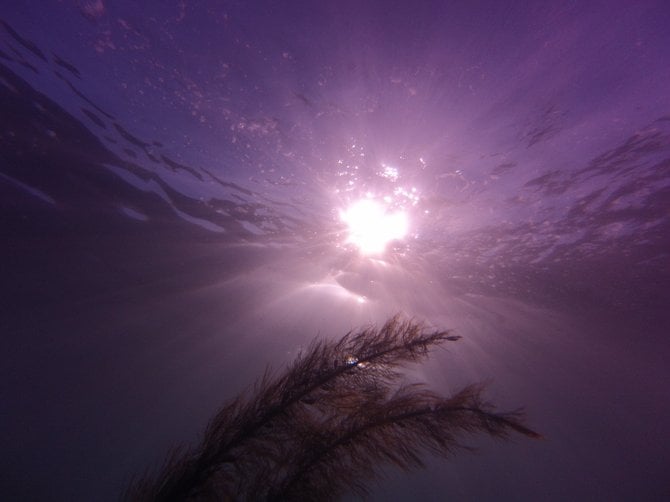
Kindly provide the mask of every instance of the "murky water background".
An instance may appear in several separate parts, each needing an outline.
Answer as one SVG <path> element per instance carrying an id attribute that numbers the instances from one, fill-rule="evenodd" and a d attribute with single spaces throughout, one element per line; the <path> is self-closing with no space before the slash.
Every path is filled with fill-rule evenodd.
<path id="1" fill-rule="evenodd" d="M 660 1 L 528 6 L 521 2 L 314 4 L 148 2 L 89 2 L 29 2 L 2 10 L 0 80 L 1 361 L 1 490 L 15 500 L 115 500 L 132 474 L 158 463 L 171 445 L 193 441 L 221 401 L 250 386 L 267 364 L 280 368 L 315 336 L 332 337 L 399 312 L 454 330 L 464 338 L 409 374 L 447 393 L 473 381 L 491 380 L 490 398 L 504 408 L 526 407 L 530 423 L 548 439 L 499 444 L 473 439 L 481 453 L 430 463 L 427 470 L 409 475 L 393 472 L 373 491 L 375 500 L 476 500 L 657 499 L 670 494 L 664 470 L 669 436 L 668 368 L 670 211 L 670 9 Z M 411 234 L 378 257 L 363 257 L 348 244 L 339 211 L 362 197 L 387 198 L 392 207 L 407 211 Z"/>

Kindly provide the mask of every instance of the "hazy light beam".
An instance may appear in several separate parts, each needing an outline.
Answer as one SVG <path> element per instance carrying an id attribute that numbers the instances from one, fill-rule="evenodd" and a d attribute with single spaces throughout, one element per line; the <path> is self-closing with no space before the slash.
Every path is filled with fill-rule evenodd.
<path id="1" fill-rule="evenodd" d="M 341 219 L 348 227 L 348 237 L 346 242 L 350 243 L 358 247 L 361 253 L 367 255 L 381 254 L 392 240 L 402 239 L 406 236 L 408 229 L 407 215 L 402 211 L 389 212 L 384 205 L 370 199 L 363 199 L 350 206 L 347 210 L 340 213 Z"/>

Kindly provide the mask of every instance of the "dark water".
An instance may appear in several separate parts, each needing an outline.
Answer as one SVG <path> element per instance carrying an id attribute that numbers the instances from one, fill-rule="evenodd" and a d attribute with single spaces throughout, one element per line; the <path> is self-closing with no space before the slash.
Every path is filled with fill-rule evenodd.
<path id="1" fill-rule="evenodd" d="M 662 2 L 599 2 L 529 6 L 521 2 L 449 2 L 293 4 L 83 1 L 79 2 L 29 2 L 2 10 L 0 66 L 0 362 L 0 487 L 9 500 L 113 500 L 134 474 L 158 463 L 171 445 L 193 441 L 219 403 L 249 386 L 268 363 L 281 367 L 316 335 L 331 337 L 398 312 L 456 330 L 464 339 L 410 374 L 447 393 L 473 381 L 490 380 L 490 398 L 504 408 L 526 407 L 530 422 L 547 440 L 498 443 L 472 438 L 480 454 L 463 454 L 447 462 L 429 459 L 427 470 L 407 475 L 393 471 L 373 491 L 374 500 L 659 500 L 670 496 L 666 470 L 670 433 L 669 367 L 670 181 L 670 9 Z M 361 256 L 347 240 L 339 212 L 366 194 L 408 214 L 410 233 L 377 256 Z"/>

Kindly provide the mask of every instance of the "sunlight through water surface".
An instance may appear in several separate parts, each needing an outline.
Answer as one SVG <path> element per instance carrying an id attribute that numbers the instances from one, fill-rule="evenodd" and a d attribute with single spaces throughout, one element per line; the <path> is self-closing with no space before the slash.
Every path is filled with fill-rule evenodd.
<path id="1" fill-rule="evenodd" d="M 402 211 L 391 211 L 380 203 L 372 199 L 363 199 L 356 202 L 340 214 L 342 221 L 348 225 L 348 235 L 347 242 L 355 245 L 365 255 L 373 255 L 382 253 L 391 241 L 401 239 L 406 236 L 408 229 L 407 215 Z"/>

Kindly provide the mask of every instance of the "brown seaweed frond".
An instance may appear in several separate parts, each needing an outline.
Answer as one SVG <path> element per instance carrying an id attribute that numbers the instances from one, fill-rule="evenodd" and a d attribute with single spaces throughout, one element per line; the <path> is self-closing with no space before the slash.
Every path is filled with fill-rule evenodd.
<path id="1" fill-rule="evenodd" d="M 352 491 L 362 496 L 367 493 L 364 482 L 374 477 L 382 464 L 391 464 L 405 470 L 424 466 L 420 455 L 425 452 L 445 457 L 460 449 L 469 449 L 457 439 L 464 433 L 473 434 L 483 432 L 497 438 L 507 438 L 512 430 L 533 438 L 542 437 L 523 425 L 521 412 L 495 413 L 492 406 L 482 401 L 483 385 L 470 385 L 448 399 L 440 396 L 418 384 L 402 387 L 387 399 L 371 399 L 362 408 L 343 419 L 321 424 L 321 429 L 304 439 L 299 451 L 300 455 L 291 459 L 290 468 L 269 484 L 274 488 L 259 498 L 271 500 L 293 500 L 310 501 L 335 500 L 346 491 Z"/>
<path id="2" fill-rule="evenodd" d="M 196 449 L 171 454 L 157 478 L 145 477 L 133 483 L 125 495 L 126 500 L 330 500 L 348 490 L 364 493 L 364 482 L 375 474 L 377 463 L 391 463 L 406 469 L 421 465 L 420 454 L 425 451 L 446 455 L 461 445 L 455 440 L 459 433 L 485 432 L 495 437 L 506 437 L 510 429 L 534 438 L 538 435 L 523 425 L 519 413 L 496 414 L 481 400 L 482 386 L 470 386 L 450 398 L 443 398 L 419 385 L 398 387 L 401 365 L 422 361 L 437 344 L 460 339 L 448 331 L 428 331 L 421 325 L 395 316 L 379 328 L 367 328 L 336 341 L 315 341 L 281 374 L 275 377 L 267 370 L 249 398 L 238 397 L 222 408 L 208 425 L 201 443 Z"/>

